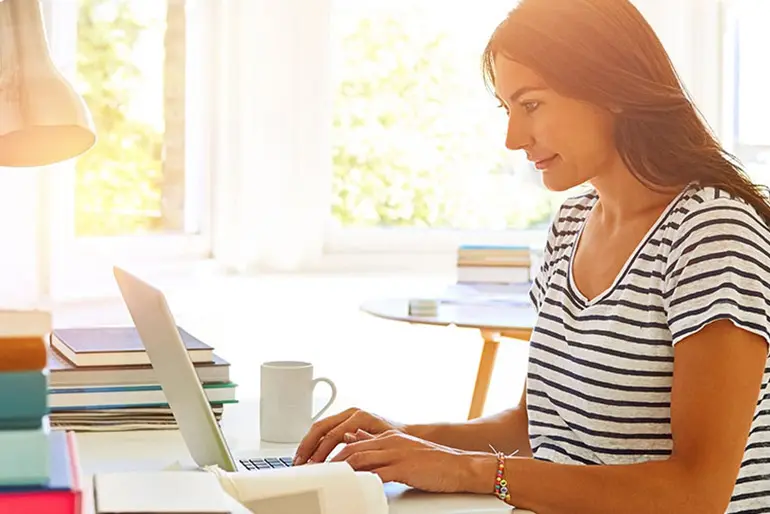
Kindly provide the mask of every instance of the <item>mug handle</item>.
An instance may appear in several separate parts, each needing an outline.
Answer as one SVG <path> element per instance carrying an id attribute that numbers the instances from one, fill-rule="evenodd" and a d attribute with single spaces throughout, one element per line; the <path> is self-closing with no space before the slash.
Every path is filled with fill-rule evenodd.
<path id="1" fill-rule="evenodd" d="M 318 384 L 318 383 L 323 382 L 327 383 L 331 389 L 331 396 L 327 403 L 313 416 L 311 421 L 314 422 L 330 407 L 336 398 L 337 394 L 337 390 L 335 384 L 329 379 L 324 377 L 320 377 L 314 379 L 311 383 L 313 391 Z"/>

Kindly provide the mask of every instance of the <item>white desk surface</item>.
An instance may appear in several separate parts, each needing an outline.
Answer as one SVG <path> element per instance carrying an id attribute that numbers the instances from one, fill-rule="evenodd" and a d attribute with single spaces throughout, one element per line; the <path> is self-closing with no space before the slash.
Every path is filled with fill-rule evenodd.
<path id="1" fill-rule="evenodd" d="M 177 463 L 186 466 L 195 466 L 180 434 L 177 430 L 156 431 L 78 433 L 77 439 L 85 489 L 84 494 L 85 514 L 93 514 L 92 478 L 95 473 L 117 471 L 160 470 Z M 431 494 L 413 490 L 396 484 L 386 484 L 390 512 L 395 514 L 470 513 L 481 514 L 510 513 L 515 510 L 491 496 L 455 494 Z M 243 400 L 238 404 L 226 407 L 222 422 L 223 430 L 233 453 L 237 455 L 262 456 L 291 455 L 295 447 L 288 445 L 280 445 L 263 442 L 259 440 L 258 401 Z M 516 510 L 516 514 L 533 514 L 528 511 Z"/>

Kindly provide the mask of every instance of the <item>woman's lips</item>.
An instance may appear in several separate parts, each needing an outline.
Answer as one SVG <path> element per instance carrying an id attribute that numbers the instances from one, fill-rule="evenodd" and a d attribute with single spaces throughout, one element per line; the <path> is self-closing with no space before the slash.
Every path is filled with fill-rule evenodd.
<path id="1" fill-rule="evenodd" d="M 548 158 L 535 161 L 535 166 L 538 170 L 542 170 L 546 169 L 555 161 L 558 156 L 558 154 Z"/>

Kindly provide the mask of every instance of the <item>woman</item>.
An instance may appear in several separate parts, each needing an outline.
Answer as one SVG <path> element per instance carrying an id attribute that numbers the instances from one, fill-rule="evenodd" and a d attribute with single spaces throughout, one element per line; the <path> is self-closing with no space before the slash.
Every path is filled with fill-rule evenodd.
<path id="1" fill-rule="evenodd" d="M 562 191 L 588 182 L 590 190 L 565 202 L 551 225 L 542 268 L 530 292 L 539 315 L 532 337 L 526 390 L 517 407 L 490 417 L 457 424 L 401 425 L 355 409 L 316 422 L 297 450 L 296 464 L 324 461 L 339 442 L 348 443 L 333 459 L 347 461 L 354 469 L 375 471 L 385 481 L 397 481 L 428 491 L 496 494 L 510 504 L 542 514 L 731 513 L 770 513 L 770 394 L 765 394 L 769 379 L 770 307 L 770 202 L 714 140 L 688 99 L 659 40 L 637 10 L 627 0 L 522 0 L 494 33 L 483 57 L 486 77 L 509 117 L 506 147 L 527 152 L 549 190 Z"/>

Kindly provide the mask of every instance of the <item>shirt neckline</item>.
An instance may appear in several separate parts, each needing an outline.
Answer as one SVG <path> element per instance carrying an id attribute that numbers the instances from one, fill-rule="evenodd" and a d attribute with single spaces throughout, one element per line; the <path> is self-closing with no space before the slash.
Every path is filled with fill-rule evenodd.
<path id="1" fill-rule="evenodd" d="M 634 250 L 629 256 L 611 284 L 604 290 L 589 300 L 578 288 L 574 279 L 574 271 L 573 266 L 575 254 L 584 229 L 590 216 L 598 201 L 598 193 L 594 196 L 589 204 L 580 226 L 571 244 L 567 273 L 568 277 L 567 284 L 571 294 L 580 302 L 582 309 L 599 303 L 613 292 L 628 273 L 642 251 L 652 237 L 664 223 L 691 187 L 689 183 L 665 208 L 637 244 Z"/>

